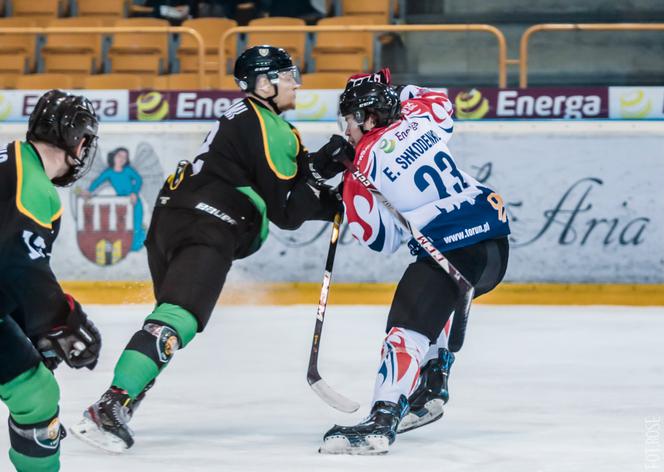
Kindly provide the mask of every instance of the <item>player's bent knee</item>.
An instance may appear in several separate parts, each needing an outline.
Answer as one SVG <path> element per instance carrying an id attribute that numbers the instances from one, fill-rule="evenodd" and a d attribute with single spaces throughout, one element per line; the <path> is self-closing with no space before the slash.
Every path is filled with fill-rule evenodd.
<path id="1" fill-rule="evenodd" d="M 52 418 L 57 413 L 60 396 L 59 387 L 52 372 L 46 368 L 43 363 L 20 375 L 4 386 L 5 393 L 3 398 L 14 420 L 19 424 L 36 424 Z"/>
<path id="2" fill-rule="evenodd" d="M 145 323 L 154 323 L 168 326 L 177 333 L 181 347 L 185 347 L 193 338 L 198 330 L 198 321 L 195 315 L 180 306 L 167 303 L 162 303 L 146 318 Z"/>
<path id="3" fill-rule="evenodd" d="M 170 361 L 174 354 L 181 346 L 180 336 L 172 327 L 156 322 L 146 322 L 141 330 L 135 333 L 130 342 L 128 348 L 142 353 L 149 357 L 160 369 Z"/>
<path id="4" fill-rule="evenodd" d="M 9 426 L 9 432 L 11 448 L 10 453 L 10 459 L 18 472 L 51 472 L 59 470 L 59 453 L 60 441 L 65 435 L 65 431 L 60 423 L 58 415 L 58 405 L 60 394 L 59 387 L 52 373 L 41 363 L 40 365 L 20 375 L 5 386 L 4 399 L 10 411 Z"/>
<path id="5" fill-rule="evenodd" d="M 38 423 L 24 425 L 16 423 L 10 416 L 9 422 L 10 440 L 12 449 L 26 456 L 33 457 L 44 457 L 52 455 L 59 450 L 60 441 L 65 435 L 65 431 L 61 424 L 57 413 L 53 417 Z"/>

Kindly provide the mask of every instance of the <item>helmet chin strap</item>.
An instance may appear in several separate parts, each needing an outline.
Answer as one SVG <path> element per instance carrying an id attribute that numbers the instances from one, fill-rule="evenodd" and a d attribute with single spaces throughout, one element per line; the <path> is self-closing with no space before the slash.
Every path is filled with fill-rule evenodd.
<path id="1" fill-rule="evenodd" d="M 68 151 L 64 149 L 65 155 L 65 162 L 68 167 L 67 172 L 61 176 L 52 179 L 53 184 L 59 187 L 66 187 L 72 185 L 80 177 L 79 174 L 85 164 L 84 160 L 79 157 L 76 157 Z M 70 164 L 69 160 L 71 160 L 74 164 Z"/>
<path id="2" fill-rule="evenodd" d="M 66 187 L 72 184 L 76 181 L 76 178 L 79 167 L 75 165 L 71 165 L 67 162 L 68 169 L 66 173 L 58 177 L 56 177 L 51 180 L 54 185 L 60 187 Z M 68 156 L 68 154 L 65 155 Z"/>
<path id="3" fill-rule="evenodd" d="M 253 94 L 257 96 L 259 98 L 263 100 L 267 101 L 270 106 L 277 115 L 281 114 L 282 112 L 274 100 L 274 98 L 276 98 L 278 94 L 278 84 L 271 84 L 274 86 L 275 92 L 272 96 L 267 97 L 263 97 L 257 94 L 255 88 Z"/>

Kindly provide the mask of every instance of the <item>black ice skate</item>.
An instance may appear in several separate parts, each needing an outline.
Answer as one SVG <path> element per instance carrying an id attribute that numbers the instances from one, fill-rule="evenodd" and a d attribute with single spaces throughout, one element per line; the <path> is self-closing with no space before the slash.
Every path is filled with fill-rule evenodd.
<path id="1" fill-rule="evenodd" d="M 368 418 L 354 426 L 340 426 L 336 425 L 325 434 L 323 443 L 319 450 L 320 453 L 333 454 L 374 455 L 387 453 L 390 445 L 395 441 L 398 424 L 407 410 L 408 406 L 406 398 L 402 395 L 399 400 L 398 404 L 380 401 L 375 403 Z"/>
<path id="2" fill-rule="evenodd" d="M 455 358 L 453 353 L 446 349 L 441 348 L 437 359 L 432 359 L 421 369 L 419 385 L 409 398 L 410 410 L 400 423 L 398 429 L 399 434 L 425 425 L 440 419 L 444 412 L 443 407 L 449 400 L 448 380 L 451 368 Z"/>
<path id="3" fill-rule="evenodd" d="M 112 453 L 120 453 L 134 445 L 133 434 L 128 425 L 133 413 L 144 395 L 145 391 L 133 402 L 126 391 L 111 387 L 102 396 L 99 401 L 90 406 L 83 414 L 83 418 L 81 422 L 71 428 L 71 432 L 80 439 L 92 445 Z"/>

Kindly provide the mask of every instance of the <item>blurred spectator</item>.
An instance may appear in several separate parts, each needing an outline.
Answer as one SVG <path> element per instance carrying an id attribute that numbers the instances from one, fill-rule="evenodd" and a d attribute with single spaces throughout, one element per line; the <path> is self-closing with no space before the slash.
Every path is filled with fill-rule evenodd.
<path id="1" fill-rule="evenodd" d="M 232 19 L 236 19 L 236 14 L 239 3 L 245 3 L 239 0 L 205 0 L 199 4 L 199 17 L 224 17 Z"/>
<path id="2" fill-rule="evenodd" d="M 153 8 L 153 16 L 156 18 L 166 19 L 174 26 L 178 26 L 186 19 L 198 17 L 198 0 L 147 0 L 144 6 Z"/>
<path id="3" fill-rule="evenodd" d="M 313 7 L 310 0 L 263 0 L 262 2 L 264 11 L 266 10 L 270 16 L 291 17 L 301 18 L 311 25 L 324 16 L 324 13 Z"/>
<path id="4" fill-rule="evenodd" d="M 200 16 L 217 16 L 230 18 L 236 20 L 240 24 L 245 24 L 250 20 L 257 17 L 274 16 L 296 17 L 304 19 L 308 23 L 314 23 L 319 19 L 324 16 L 323 12 L 312 5 L 310 0 L 261 0 L 250 2 L 239 0 L 206 0 L 201 2 L 199 8 Z"/>

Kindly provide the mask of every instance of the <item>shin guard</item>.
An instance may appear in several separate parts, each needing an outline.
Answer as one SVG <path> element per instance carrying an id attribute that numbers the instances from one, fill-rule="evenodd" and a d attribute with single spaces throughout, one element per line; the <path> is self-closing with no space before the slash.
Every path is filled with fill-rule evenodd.
<path id="1" fill-rule="evenodd" d="M 445 324 L 444 327 L 435 343 L 430 346 L 426 354 L 422 360 L 421 365 L 425 364 L 429 361 L 438 358 L 439 353 L 439 349 L 448 349 L 448 344 L 449 336 L 451 325 L 453 321 L 454 314 L 453 313 Z"/>
<path id="2" fill-rule="evenodd" d="M 10 458 L 18 472 L 54 472 L 59 470 L 59 453 L 60 441 L 66 434 L 57 415 L 40 423 L 25 425 L 17 424 L 10 416 L 9 421 L 9 431 L 11 447 Z"/>
<path id="3" fill-rule="evenodd" d="M 170 361 L 176 350 L 187 345 L 193 339 L 198 326 L 196 318 L 192 314 L 178 306 L 166 304 L 160 304 L 154 312 L 146 319 L 142 329 L 134 334 L 121 356 L 115 368 L 115 373 L 112 385 L 122 390 L 126 390 L 132 399 L 136 399 Z"/>
<path id="4" fill-rule="evenodd" d="M 420 365 L 423 357 L 429 348 L 429 338 L 415 331 L 397 327 L 393 327 L 385 338 L 381 354 L 382 358 L 375 385 L 373 402 L 382 401 L 397 403 L 401 395 L 409 396 L 415 387 L 419 376 Z"/>

